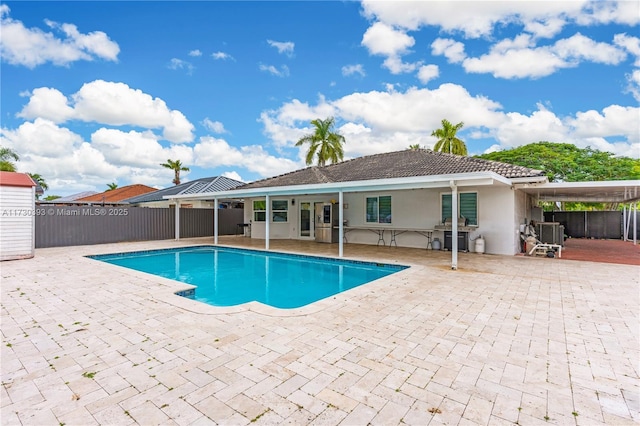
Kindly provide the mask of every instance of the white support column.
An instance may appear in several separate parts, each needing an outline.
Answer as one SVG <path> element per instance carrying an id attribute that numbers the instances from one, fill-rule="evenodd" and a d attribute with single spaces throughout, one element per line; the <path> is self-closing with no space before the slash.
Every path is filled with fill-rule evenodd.
<path id="1" fill-rule="evenodd" d="M 218 243 L 218 235 L 219 231 L 218 227 L 219 223 L 219 205 L 218 198 L 214 198 L 214 244 L 217 245 Z"/>
<path id="2" fill-rule="evenodd" d="M 458 219 L 459 215 L 458 210 L 458 193 L 456 181 L 450 181 L 450 186 L 452 190 L 452 256 L 452 261 L 451 270 L 457 270 L 458 256 Z"/>
<path id="3" fill-rule="evenodd" d="M 269 246 L 270 226 L 271 210 L 270 201 L 270 197 L 267 193 L 266 198 L 266 204 L 265 231 L 265 250 L 269 250 Z"/>
<path id="4" fill-rule="evenodd" d="M 343 257 L 344 230 L 343 228 L 344 218 L 343 220 L 344 214 L 344 201 L 343 192 L 342 189 L 339 193 L 339 257 Z"/>
<path id="5" fill-rule="evenodd" d="M 636 245 L 637 243 L 637 237 L 636 239 L 637 233 L 637 202 L 634 202 L 633 227 L 633 244 Z"/>
<path id="6" fill-rule="evenodd" d="M 622 209 L 622 241 L 628 241 L 629 237 L 629 226 L 627 222 L 627 206 L 623 204 Z M 629 207 L 631 207 L 631 204 L 629 204 Z M 631 211 L 628 212 L 631 213 Z"/>
<path id="7" fill-rule="evenodd" d="M 175 211 L 175 239 L 178 240 L 180 239 L 180 200 L 176 200 Z"/>

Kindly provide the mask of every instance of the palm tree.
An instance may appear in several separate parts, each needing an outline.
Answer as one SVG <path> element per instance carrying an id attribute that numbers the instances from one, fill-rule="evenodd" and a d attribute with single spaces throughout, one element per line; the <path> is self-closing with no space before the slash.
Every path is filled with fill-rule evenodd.
<path id="1" fill-rule="evenodd" d="M 468 155 L 467 148 L 464 142 L 456 136 L 457 131 L 461 129 L 464 125 L 463 121 L 455 125 L 454 125 L 444 118 L 442 121 L 442 128 L 433 131 L 431 135 L 439 138 L 434 147 L 434 151 L 438 152 L 442 152 L 460 155 Z"/>
<path id="2" fill-rule="evenodd" d="M 178 185 L 181 183 L 180 178 L 180 171 L 191 171 L 188 167 L 183 166 L 180 160 L 174 160 L 168 159 L 166 163 L 161 163 L 160 165 L 166 168 L 170 169 L 174 171 L 174 176 L 173 184 Z"/>
<path id="3" fill-rule="evenodd" d="M 326 162 L 336 163 L 343 160 L 344 154 L 342 145 L 345 143 L 345 138 L 341 135 L 333 131 L 334 121 L 334 117 L 330 117 L 324 120 L 320 119 L 311 120 L 311 124 L 316 127 L 314 133 L 304 136 L 298 140 L 295 146 L 301 146 L 306 143 L 310 144 L 309 149 L 306 155 L 306 164 L 311 166 L 315 155 L 318 166 L 325 166 Z"/>
<path id="4" fill-rule="evenodd" d="M 421 148 L 419 144 L 411 144 L 413 145 L 409 145 L 409 149 L 415 151 L 420 150 L 418 149 L 422 149 Z"/>
<path id="5" fill-rule="evenodd" d="M 17 153 L 9 148 L 4 147 L 0 147 L 0 171 L 16 172 L 16 167 L 13 161 L 19 161 L 19 157 Z"/>
<path id="6" fill-rule="evenodd" d="M 110 183 L 106 185 L 108 186 L 107 192 L 108 191 L 114 190 L 118 188 L 118 184 L 116 183 Z"/>
<path id="7" fill-rule="evenodd" d="M 27 173 L 31 178 L 39 187 L 40 188 L 36 187 L 36 199 L 40 200 L 40 196 L 44 193 L 44 191 L 48 190 L 48 186 L 44 178 L 40 175 L 36 173 Z"/>

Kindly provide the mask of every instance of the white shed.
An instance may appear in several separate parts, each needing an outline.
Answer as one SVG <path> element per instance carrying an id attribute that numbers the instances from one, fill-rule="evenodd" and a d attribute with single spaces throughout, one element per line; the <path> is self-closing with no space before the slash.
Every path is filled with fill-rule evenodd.
<path id="1" fill-rule="evenodd" d="M 34 257 L 35 251 L 35 182 L 26 174 L 0 171 L 0 261 L 30 258 Z"/>

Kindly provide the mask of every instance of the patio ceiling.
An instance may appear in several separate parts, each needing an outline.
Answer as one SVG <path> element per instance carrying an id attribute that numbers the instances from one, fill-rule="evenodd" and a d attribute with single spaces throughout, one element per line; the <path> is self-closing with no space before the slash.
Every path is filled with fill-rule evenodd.
<path id="1" fill-rule="evenodd" d="M 538 184 L 519 184 L 515 187 L 535 197 L 540 201 L 571 202 L 604 202 L 631 203 L 640 200 L 640 180 L 629 180 L 627 181 L 609 181 L 587 182 L 542 183 Z"/>

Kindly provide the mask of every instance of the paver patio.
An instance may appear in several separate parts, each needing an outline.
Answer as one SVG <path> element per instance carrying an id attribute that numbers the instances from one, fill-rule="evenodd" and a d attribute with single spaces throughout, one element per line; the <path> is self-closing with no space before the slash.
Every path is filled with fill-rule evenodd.
<path id="1" fill-rule="evenodd" d="M 211 243 L 211 238 L 45 249 L 36 250 L 36 258 L 1 263 L 1 424 L 66 425 L 119 424 L 204 425 L 208 424 L 439 425 L 637 424 L 640 420 L 639 339 L 640 269 L 636 266 L 540 258 L 511 257 L 460 253 L 458 271 L 449 270 L 450 254 L 443 252 L 346 244 L 344 257 L 407 264 L 411 268 L 304 308 L 285 312 L 254 303 L 238 308 L 216 308 L 173 295 L 183 284 L 88 259 L 84 255 Z M 273 250 L 335 255 L 336 245 L 271 240 Z M 262 244 L 243 237 L 223 237 L 220 243 L 234 245 Z"/>

